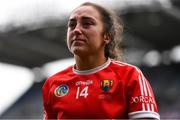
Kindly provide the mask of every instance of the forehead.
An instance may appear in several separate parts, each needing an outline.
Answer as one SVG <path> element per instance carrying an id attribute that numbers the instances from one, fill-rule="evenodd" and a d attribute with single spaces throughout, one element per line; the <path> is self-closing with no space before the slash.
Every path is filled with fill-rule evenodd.
<path id="1" fill-rule="evenodd" d="M 84 17 L 88 17 L 96 20 L 97 19 L 101 19 L 100 13 L 97 11 L 98 10 L 91 6 L 81 6 L 77 8 L 71 13 L 71 14 L 69 18 L 70 19 L 74 19 Z"/>

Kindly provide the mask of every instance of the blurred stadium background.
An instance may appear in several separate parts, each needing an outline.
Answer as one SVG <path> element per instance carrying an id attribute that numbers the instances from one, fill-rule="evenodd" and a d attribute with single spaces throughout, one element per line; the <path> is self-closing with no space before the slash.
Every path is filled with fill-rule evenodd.
<path id="1" fill-rule="evenodd" d="M 87 0 L 78 0 L 74 2 L 70 0 L 64 0 L 60 1 L 56 0 L 12 0 L 0 0 L 0 77 L 0 119 L 43 119 L 41 88 L 47 77 L 64 68 L 69 64 L 73 64 L 72 56 L 67 49 L 65 41 L 66 37 L 66 31 L 67 19 L 70 11 L 78 5 Z M 153 87 L 160 113 L 162 119 L 180 119 L 180 39 L 180 0 L 99 0 L 91 1 L 96 2 L 115 10 L 122 19 L 125 25 L 124 40 L 124 52 L 126 60 L 129 63 L 139 66 Z"/>

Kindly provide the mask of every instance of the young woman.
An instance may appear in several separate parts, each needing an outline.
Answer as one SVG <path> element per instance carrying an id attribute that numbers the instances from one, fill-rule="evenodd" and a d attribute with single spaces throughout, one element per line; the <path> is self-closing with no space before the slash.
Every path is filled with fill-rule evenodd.
<path id="1" fill-rule="evenodd" d="M 48 78 L 43 87 L 43 100 L 45 119 L 68 119 L 72 118 L 97 119 L 112 119 L 145 118 L 150 118 L 159 119 L 158 111 L 151 86 L 142 73 L 138 68 L 132 65 L 122 62 L 122 50 L 118 49 L 121 43 L 123 28 L 122 24 L 118 22 L 118 17 L 110 11 L 103 7 L 93 3 L 86 2 L 73 10 L 68 20 L 67 41 L 67 45 L 70 51 L 74 55 L 75 65 L 69 67 Z"/>

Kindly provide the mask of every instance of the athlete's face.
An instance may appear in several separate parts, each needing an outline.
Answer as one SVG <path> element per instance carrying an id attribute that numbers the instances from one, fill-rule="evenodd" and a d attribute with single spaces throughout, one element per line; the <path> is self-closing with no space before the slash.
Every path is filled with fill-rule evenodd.
<path id="1" fill-rule="evenodd" d="M 68 23 L 67 40 L 67 44 L 69 49 L 73 54 L 80 55 L 104 54 L 104 50 L 105 44 L 103 32 L 103 25 L 101 17 L 99 13 L 96 9 L 91 6 L 83 6 L 76 8 L 71 14 Z"/>

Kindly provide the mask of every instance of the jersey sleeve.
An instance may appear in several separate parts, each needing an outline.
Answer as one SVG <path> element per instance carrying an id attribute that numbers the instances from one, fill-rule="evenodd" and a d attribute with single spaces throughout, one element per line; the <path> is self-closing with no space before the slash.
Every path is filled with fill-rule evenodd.
<path id="1" fill-rule="evenodd" d="M 42 88 L 43 102 L 43 108 L 44 116 L 44 120 L 52 119 L 56 119 L 57 117 L 57 116 L 53 110 L 52 111 L 51 100 L 50 89 L 50 85 L 48 80 L 46 80 Z"/>
<path id="2" fill-rule="evenodd" d="M 160 119 L 160 116 L 159 116 L 157 107 L 153 92 L 151 87 L 149 83 L 145 77 L 144 76 L 142 72 L 136 67 L 130 72 L 130 79 L 128 83 L 127 91 L 128 97 L 128 114 L 129 118 L 133 119 L 136 118 L 151 118 Z"/>

